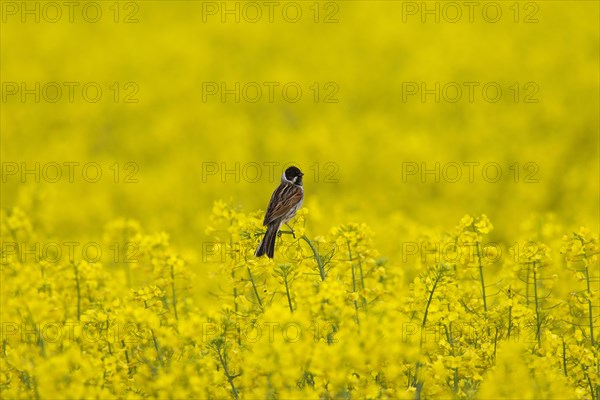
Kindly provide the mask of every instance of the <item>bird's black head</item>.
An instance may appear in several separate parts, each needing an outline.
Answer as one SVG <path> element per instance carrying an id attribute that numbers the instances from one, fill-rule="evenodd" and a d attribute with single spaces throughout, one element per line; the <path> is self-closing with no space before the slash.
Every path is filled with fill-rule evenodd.
<path id="1" fill-rule="evenodd" d="M 293 166 L 286 168 L 284 175 L 285 179 L 292 183 L 299 185 L 302 185 L 302 176 L 304 175 L 300 170 L 300 169 L 294 166 Z"/>

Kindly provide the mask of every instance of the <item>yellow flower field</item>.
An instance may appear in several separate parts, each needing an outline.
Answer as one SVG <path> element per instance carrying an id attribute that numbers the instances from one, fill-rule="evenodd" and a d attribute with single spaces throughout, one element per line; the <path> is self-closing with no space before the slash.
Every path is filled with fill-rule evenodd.
<path id="1" fill-rule="evenodd" d="M 1 1 L 1 191 L 0 256 L 1 310 L 0 389 L 2 398 L 319 399 L 600 399 L 599 131 L 599 3 L 591 1 L 414 2 L 410 1 L 103 1 L 91 2 Z M 288 165 L 297 165 L 304 173 L 305 205 L 278 237 L 274 260 L 252 255 L 266 229 L 261 225 L 269 199 Z"/>

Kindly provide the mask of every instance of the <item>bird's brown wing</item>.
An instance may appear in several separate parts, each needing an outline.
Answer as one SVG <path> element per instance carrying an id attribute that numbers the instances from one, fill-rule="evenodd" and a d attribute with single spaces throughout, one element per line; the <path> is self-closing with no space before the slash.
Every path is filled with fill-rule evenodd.
<path id="1" fill-rule="evenodd" d="M 303 192 L 302 188 L 293 184 L 283 183 L 282 182 L 274 192 L 269 203 L 268 208 L 263 223 L 265 226 L 283 217 L 291 211 L 303 197 Z"/>

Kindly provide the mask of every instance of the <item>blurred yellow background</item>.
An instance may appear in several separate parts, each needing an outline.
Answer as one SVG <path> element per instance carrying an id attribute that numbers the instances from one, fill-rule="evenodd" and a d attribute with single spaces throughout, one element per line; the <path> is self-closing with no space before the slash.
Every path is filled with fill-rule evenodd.
<path id="1" fill-rule="evenodd" d="M 393 1 L 203 2 L 202 1 L 134 1 L 66 2 L 2 1 L 1 50 L 2 267 L 3 341 L 1 385 L 13 397 L 56 397 L 67 390 L 74 398 L 99 397 L 239 398 L 271 397 L 414 398 L 466 398 L 499 396 L 585 398 L 598 392 L 597 301 L 597 252 L 599 221 L 599 3 L 594 1 L 407 2 Z M 305 208 L 296 219 L 297 241 L 285 236 L 280 243 L 300 243 L 303 232 L 318 245 L 337 244 L 337 253 L 320 247 L 320 258 L 302 243 L 300 259 L 287 264 L 215 254 L 208 245 L 221 233 L 227 249 L 258 244 L 262 214 L 285 166 L 292 163 L 304 170 Z M 90 344 L 81 334 L 50 343 L 4 332 L 4 322 L 18 328 L 37 321 L 64 324 L 91 321 L 118 328 L 131 321 L 139 325 L 138 340 L 130 343 L 109 338 Z M 204 324 L 223 324 L 298 321 L 322 330 L 296 344 L 200 338 Z M 473 337 L 431 341 L 399 340 L 398 327 L 447 327 L 457 320 L 466 327 L 489 324 Z M 477 264 L 461 256 L 447 264 L 424 254 L 422 244 L 484 246 Z M 77 241 L 76 260 L 34 260 L 40 246 Z M 123 252 L 133 237 L 138 265 L 111 258 L 115 239 Z M 512 324 L 538 328 L 531 342 L 511 343 Z M 99 242 L 106 246 L 100 263 L 84 259 L 80 245 Z M 504 252 L 492 262 L 483 238 Z M 228 375 L 222 353 L 230 357 L 237 376 Z M 14 241 L 30 251 L 25 257 Z"/>
<path id="2" fill-rule="evenodd" d="M 2 37 L 2 161 L 19 163 L 19 173 L 3 177 L 2 204 L 7 208 L 17 204 L 32 214 L 45 230 L 61 237 L 96 235 L 107 221 L 121 216 L 138 219 L 148 228 L 169 231 L 174 243 L 189 247 L 202 240 L 206 219 L 215 200 L 230 200 L 247 211 L 264 209 L 278 178 L 270 182 L 268 163 L 278 163 L 277 176 L 285 163 L 297 162 L 306 173 L 306 205 L 314 214 L 309 226 L 314 235 L 347 220 L 366 222 L 375 229 L 376 242 L 384 254 L 393 256 L 405 219 L 429 226 L 449 226 L 466 212 L 485 213 L 496 223 L 496 234 L 503 238 L 531 214 L 556 213 L 566 225 L 598 227 L 598 20 L 598 3 L 586 1 L 523 3 L 500 2 L 500 21 L 491 23 L 497 10 L 482 3 L 471 10 L 459 2 L 462 17 L 452 24 L 457 9 L 438 3 L 438 14 L 427 14 L 420 2 L 358 1 L 331 3 L 298 2 L 302 18 L 294 23 L 296 8 L 283 3 L 272 9 L 262 3 L 238 3 L 238 16 L 233 2 L 138 2 L 102 3 L 100 20 L 92 24 L 96 8 L 75 7 L 70 23 L 69 8 L 61 5 L 62 17 L 54 24 L 55 10 L 39 2 L 39 15 L 25 14 L 20 3 L 4 2 Z M 104 175 L 98 183 L 86 183 L 75 166 L 75 183 L 68 182 L 66 165 L 58 183 L 34 182 L 34 174 L 20 180 L 21 162 L 29 168 L 51 162 L 98 163 Z M 239 104 L 233 95 L 207 95 L 205 83 L 224 84 L 231 91 L 239 83 Z M 138 183 L 114 183 L 114 162 L 121 173 L 120 181 L 134 169 L 125 170 L 125 163 L 136 163 Z M 302 97 L 296 104 L 286 100 L 281 88 L 289 82 L 302 89 Z M 103 90 L 99 102 L 86 101 L 82 87 L 93 82 Z M 483 86 L 489 83 L 503 92 L 498 102 L 486 100 Z M 55 97 L 52 86 L 44 98 L 43 86 L 54 81 L 64 89 L 55 104 L 44 99 Z M 39 81 L 40 103 L 31 94 L 22 99 L 21 83 L 34 90 Z M 494 163 L 487 172 L 492 179 L 498 166 L 503 176 L 497 183 L 485 178 L 483 165 Z M 431 93 L 422 98 L 421 84 L 433 91 L 438 82 L 439 103 Z M 423 168 L 433 169 L 439 163 L 439 184 L 433 174 L 422 176 Z M 220 168 L 215 175 L 202 176 L 208 162 Z M 407 176 L 404 163 L 417 163 L 418 173 Z M 450 163 L 462 165 L 462 177 L 453 183 L 455 171 Z M 66 82 L 75 82 L 73 102 L 69 101 Z M 274 98 L 270 103 L 265 82 L 273 82 Z M 17 94 L 7 94 L 7 82 L 19 85 Z M 256 86 L 262 89 L 262 99 L 251 104 Z M 469 182 L 468 162 L 474 162 L 474 182 Z M 255 183 L 255 163 L 260 164 L 262 176 Z M 324 103 L 326 96 L 334 92 L 335 103 Z M 456 85 L 463 90 L 457 102 L 448 101 L 456 98 Z M 239 172 L 222 176 L 223 168 Z M 418 94 L 406 93 L 416 83 Z M 319 100 L 315 102 L 315 82 L 319 88 Z M 255 23 L 256 4 L 262 15 Z M 472 82 L 473 102 L 466 82 Z M 539 183 L 525 180 L 530 173 Z"/>

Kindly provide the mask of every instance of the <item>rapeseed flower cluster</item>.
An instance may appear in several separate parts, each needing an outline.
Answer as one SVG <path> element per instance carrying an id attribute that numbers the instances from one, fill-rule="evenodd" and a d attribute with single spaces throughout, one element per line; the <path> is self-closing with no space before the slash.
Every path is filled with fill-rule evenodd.
<path id="1" fill-rule="evenodd" d="M 136 221 L 118 220 L 106 225 L 103 239 L 126 238 L 140 247 L 136 264 L 76 259 L 51 263 L 2 255 L 2 393 L 7 398 L 99 397 L 106 398 L 429 398 L 437 397 L 472 398 L 508 397 L 537 398 L 596 398 L 599 389 L 598 358 L 598 236 L 585 228 L 564 237 L 557 252 L 540 241 L 520 253 L 485 250 L 486 237 L 494 229 L 487 216 L 465 216 L 454 229 L 427 240 L 449 250 L 442 256 L 431 253 L 413 266 L 418 274 L 412 279 L 380 256 L 373 244 L 373 233 L 365 223 L 350 223 L 337 226 L 322 236 L 308 237 L 309 212 L 305 207 L 278 238 L 275 259 L 255 258 L 252 253 L 264 231 L 259 213 L 246 213 L 224 202 L 216 202 L 206 232 L 214 237 L 202 266 L 211 270 L 209 304 L 196 303 L 194 275 L 188 262 L 173 248 L 166 233 L 146 233 Z M 21 210 L 3 211 L 2 238 L 20 238 L 28 243 L 41 234 Z"/>

